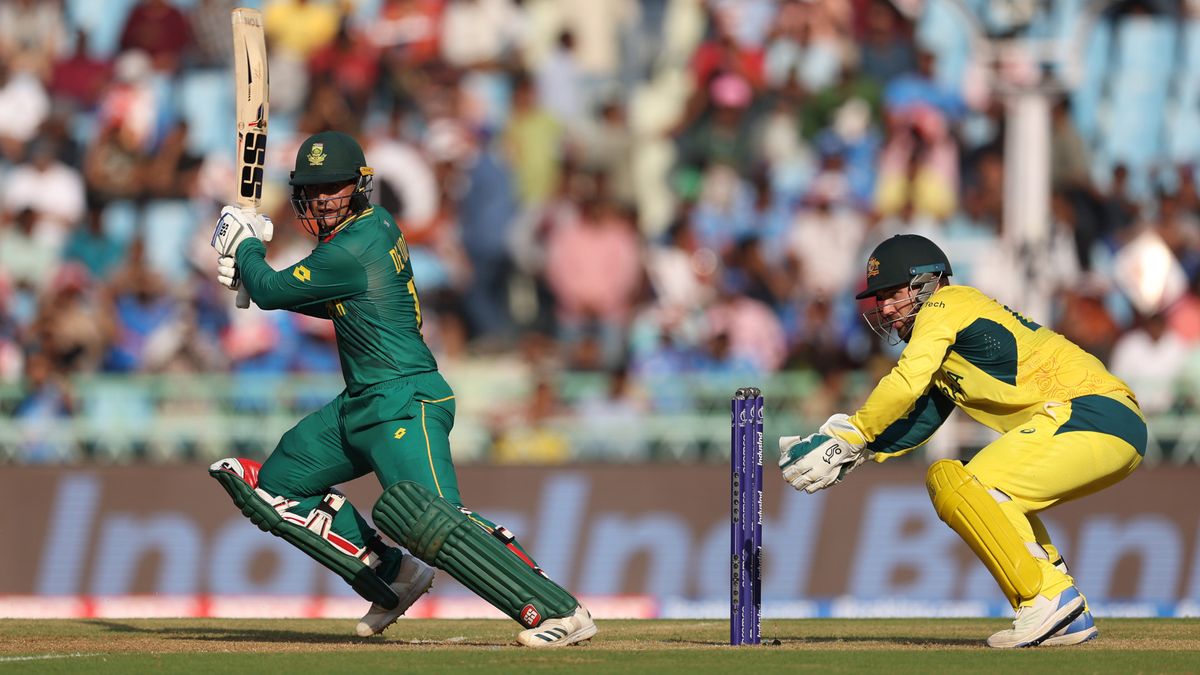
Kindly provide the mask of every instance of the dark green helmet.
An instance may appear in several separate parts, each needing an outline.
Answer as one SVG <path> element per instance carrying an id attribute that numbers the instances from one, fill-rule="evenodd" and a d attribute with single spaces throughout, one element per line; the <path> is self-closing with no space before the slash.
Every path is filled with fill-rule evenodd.
<path id="1" fill-rule="evenodd" d="M 888 299 L 862 314 L 872 330 L 893 345 L 908 340 L 911 335 L 917 313 L 937 289 L 944 279 L 952 274 L 950 263 L 944 252 L 929 239 L 915 234 L 903 234 L 887 239 L 876 247 L 869 258 L 866 271 L 868 287 L 855 298 L 864 299 L 882 295 L 892 295 L 907 287 L 915 292 L 899 299 Z"/>
<path id="2" fill-rule="evenodd" d="M 917 278 L 924 274 L 935 274 L 942 278 L 952 276 L 951 265 L 945 253 L 929 239 L 916 234 L 903 234 L 891 237 L 878 245 L 869 257 L 866 270 L 867 282 L 866 289 L 855 297 L 860 300 L 873 297 L 881 291 L 912 285 Z"/>
<path id="3" fill-rule="evenodd" d="M 300 186 L 356 180 L 362 175 L 361 170 L 367 167 L 363 151 L 353 137 L 339 131 L 324 131 L 308 137 L 298 149 L 294 167 L 289 181 L 292 186 Z"/>

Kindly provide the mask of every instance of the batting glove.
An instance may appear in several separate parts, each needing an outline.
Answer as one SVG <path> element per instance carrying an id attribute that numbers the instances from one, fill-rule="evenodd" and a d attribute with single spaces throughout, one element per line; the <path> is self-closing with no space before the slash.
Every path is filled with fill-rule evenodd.
<path id="1" fill-rule="evenodd" d="M 217 272 L 217 282 L 231 290 L 236 290 L 238 283 L 238 275 L 235 266 L 235 258 L 232 256 L 220 256 L 218 259 Z"/>
<path id="2" fill-rule="evenodd" d="M 238 246 L 246 238 L 258 238 L 265 242 L 270 241 L 273 235 L 273 224 L 269 218 L 256 212 L 227 204 L 223 209 L 216 224 L 210 245 L 222 256 L 235 256 Z"/>

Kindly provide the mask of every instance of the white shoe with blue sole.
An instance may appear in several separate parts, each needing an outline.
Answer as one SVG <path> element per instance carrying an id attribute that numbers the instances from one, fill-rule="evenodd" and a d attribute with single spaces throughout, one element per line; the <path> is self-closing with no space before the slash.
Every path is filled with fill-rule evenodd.
<path id="1" fill-rule="evenodd" d="M 1067 626 L 1042 642 L 1042 646 L 1068 646 L 1080 644 L 1098 638 L 1098 630 L 1095 626 L 1093 618 L 1090 611 L 1085 610 Z"/>
<path id="2" fill-rule="evenodd" d="M 1075 587 L 1071 587 L 1051 598 L 1039 595 L 1031 605 L 1021 607 L 1017 612 L 1013 628 L 995 633 L 987 641 L 988 647 L 1005 649 L 1037 646 L 1060 630 L 1066 627 L 1084 611 L 1084 598 Z"/>

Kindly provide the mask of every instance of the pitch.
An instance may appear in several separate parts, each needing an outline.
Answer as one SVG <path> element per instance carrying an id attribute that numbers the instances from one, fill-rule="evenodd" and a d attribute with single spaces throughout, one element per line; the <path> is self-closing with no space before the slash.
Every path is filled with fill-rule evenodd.
<path id="1" fill-rule="evenodd" d="M 586 645 L 539 651 L 515 647 L 513 622 L 498 620 L 402 620 L 380 638 L 362 639 L 348 635 L 353 626 L 345 620 L 96 619 L 88 620 L 0 620 L 0 672 L 172 673 L 249 672 L 261 673 L 410 671 L 514 673 L 575 671 L 677 673 L 778 671 L 923 673 L 948 671 L 1057 673 L 1070 672 L 1195 672 L 1200 661 L 1200 619 L 1103 619 L 1100 640 L 1078 647 L 999 651 L 986 649 L 982 639 L 1006 623 L 995 619 L 772 620 L 763 623 L 763 646 L 729 647 L 727 622 L 715 620 L 608 620 L 600 622 L 601 635 Z"/>

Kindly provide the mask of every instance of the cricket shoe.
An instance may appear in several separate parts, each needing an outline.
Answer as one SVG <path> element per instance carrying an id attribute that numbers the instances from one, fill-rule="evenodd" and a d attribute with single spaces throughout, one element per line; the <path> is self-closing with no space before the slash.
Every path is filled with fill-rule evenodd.
<path id="1" fill-rule="evenodd" d="M 1093 618 L 1089 610 L 1085 610 L 1067 626 L 1042 642 L 1042 646 L 1068 646 L 1080 644 L 1095 639 L 1098 635 L 1098 630 L 1095 626 Z"/>
<path id="2" fill-rule="evenodd" d="M 988 646 L 1001 649 L 1037 646 L 1069 624 L 1084 611 L 1084 598 L 1073 585 L 1051 599 L 1038 594 L 1031 605 L 1023 606 L 1017 610 L 1013 628 L 998 632 L 989 637 L 987 641 Z"/>
<path id="3" fill-rule="evenodd" d="M 563 617 L 546 619 L 537 627 L 525 630 L 517 635 L 518 644 L 534 648 L 563 646 L 577 643 L 591 639 L 597 633 L 597 628 L 588 610 L 580 605 L 573 614 Z"/>
<path id="4" fill-rule="evenodd" d="M 390 588 L 394 591 L 399 599 L 399 603 L 392 609 L 387 609 L 377 604 L 373 604 L 368 612 L 358 623 L 355 630 L 356 634 L 361 637 L 369 637 L 382 632 L 392 624 L 425 593 L 430 590 L 435 570 L 411 554 L 405 554 L 401 561 L 396 579 L 390 584 Z"/>

